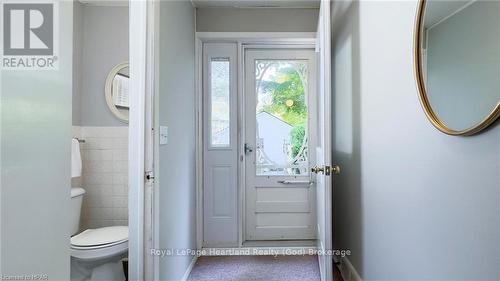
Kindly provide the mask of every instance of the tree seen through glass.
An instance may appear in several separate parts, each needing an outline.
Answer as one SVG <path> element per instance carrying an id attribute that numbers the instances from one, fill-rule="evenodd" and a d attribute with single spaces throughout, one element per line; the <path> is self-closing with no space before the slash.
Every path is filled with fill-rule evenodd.
<path id="1" fill-rule="evenodd" d="M 289 169 L 288 173 L 297 174 L 304 173 L 302 168 L 289 168 L 298 165 L 307 161 L 306 149 L 307 145 L 306 134 L 308 115 L 306 94 L 307 84 L 307 66 L 305 62 L 299 61 L 256 61 L 257 91 L 258 97 L 257 110 L 258 132 L 262 149 L 262 164 L 265 165 L 266 161 L 273 163 L 275 172 Z M 262 136 L 274 121 L 259 117 L 262 113 L 266 113 L 284 122 L 289 127 L 283 130 L 287 132 L 287 136 L 279 139 L 273 136 L 271 139 Z M 277 156 L 273 158 L 271 155 L 276 153 L 269 148 L 272 144 L 276 151 L 277 144 L 273 145 L 271 142 L 278 143 L 276 142 L 283 141 L 281 152 L 285 155 L 282 162 Z M 275 124 L 274 132 L 279 132 L 279 124 Z M 265 171 L 271 172 L 274 168 L 269 168 Z M 300 159 L 300 153 L 304 154 Z M 282 166 L 281 169 L 276 167 Z"/>

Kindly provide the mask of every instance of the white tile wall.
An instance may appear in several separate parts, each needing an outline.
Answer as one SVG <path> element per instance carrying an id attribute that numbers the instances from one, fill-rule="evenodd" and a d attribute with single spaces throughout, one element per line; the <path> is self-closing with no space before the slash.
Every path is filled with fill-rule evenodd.
<path id="1" fill-rule="evenodd" d="M 80 145 L 81 149 L 83 165 L 83 169 L 81 181 L 81 185 L 86 191 L 83 202 L 81 217 L 81 229 L 93 228 L 116 225 L 128 225 L 128 127 L 82 127 L 74 128 L 74 135 L 86 141 Z"/>

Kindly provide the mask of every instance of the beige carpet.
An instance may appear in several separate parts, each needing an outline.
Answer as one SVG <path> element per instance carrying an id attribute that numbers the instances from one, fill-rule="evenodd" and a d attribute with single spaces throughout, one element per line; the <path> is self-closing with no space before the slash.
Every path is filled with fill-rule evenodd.
<path id="1" fill-rule="evenodd" d="M 199 257 L 188 279 L 190 281 L 320 281 L 318 261 L 317 256 L 280 256 L 276 257 L 270 256 L 219 256 L 215 257 Z"/>

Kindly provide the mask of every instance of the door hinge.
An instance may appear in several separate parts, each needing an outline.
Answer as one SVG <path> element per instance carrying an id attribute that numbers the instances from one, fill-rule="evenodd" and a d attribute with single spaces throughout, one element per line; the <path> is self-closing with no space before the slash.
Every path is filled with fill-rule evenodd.
<path id="1" fill-rule="evenodd" d="M 145 174 L 145 178 L 146 182 L 154 182 L 155 176 L 154 178 L 154 173 L 151 171 L 146 171 Z"/>

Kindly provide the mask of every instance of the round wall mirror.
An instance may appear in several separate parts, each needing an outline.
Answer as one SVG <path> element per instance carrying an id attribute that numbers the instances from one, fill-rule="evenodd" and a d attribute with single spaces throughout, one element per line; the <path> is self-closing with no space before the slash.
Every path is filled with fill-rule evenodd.
<path id="1" fill-rule="evenodd" d="M 130 108 L 129 99 L 129 62 L 125 62 L 117 65 L 110 71 L 106 80 L 105 85 L 105 97 L 107 105 L 113 114 L 119 119 L 124 122 L 128 123 L 129 117 L 129 106 Z"/>
<path id="2" fill-rule="evenodd" d="M 472 135 L 479 132 L 495 122 L 500 114 L 500 1 L 469 0 L 463 1 L 420 0 L 417 11 L 414 44 L 415 75 L 421 103 L 428 118 L 437 129 L 449 135 Z"/>

